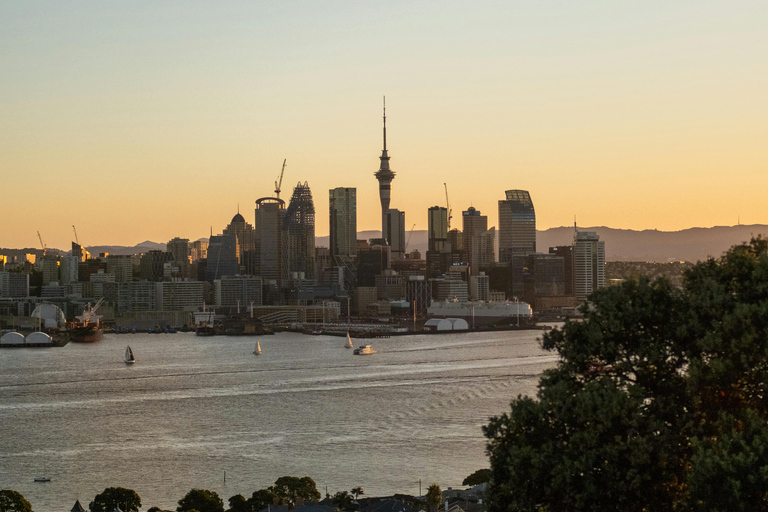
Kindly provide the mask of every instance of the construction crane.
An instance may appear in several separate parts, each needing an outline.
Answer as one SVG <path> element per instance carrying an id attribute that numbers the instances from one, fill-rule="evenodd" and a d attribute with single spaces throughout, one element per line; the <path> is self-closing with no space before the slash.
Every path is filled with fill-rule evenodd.
<path id="1" fill-rule="evenodd" d="M 275 181 L 275 190 L 276 196 L 279 200 L 281 190 L 281 186 L 286 165 L 287 159 L 284 159 L 281 172 L 279 176 L 279 179 Z"/>
<path id="2" fill-rule="evenodd" d="M 407 253 L 407 249 L 410 242 L 411 237 L 413 233 L 414 227 L 415 229 L 416 224 L 414 223 L 409 233 L 403 252 L 406 253 Z"/>
<path id="3" fill-rule="evenodd" d="M 448 194 L 447 184 L 445 183 L 444 182 L 446 200 L 447 210 L 447 229 L 449 232 L 451 228 L 452 210 L 450 206 Z"/>
<path id="4" fill-rule="evenodd" d="M 73 228 L 76 241 L 77 244 L 80 245 L 79 242 L 76 230 L 75 225 L 72 225 Z"/>
<path id="5" fill-rule="evenodd" d="M 43 252 L 43 256 L 47 255 L 46 254 L 46 251 L 47 249 L 42 239 L 41 235 L 39 231 L 37 231 L 37 233 Z"/>

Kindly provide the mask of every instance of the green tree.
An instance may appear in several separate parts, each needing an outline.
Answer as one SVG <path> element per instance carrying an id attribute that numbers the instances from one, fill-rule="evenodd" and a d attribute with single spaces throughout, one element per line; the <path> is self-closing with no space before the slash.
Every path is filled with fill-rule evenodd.
<path id="1" fill-rule="evenodd" d="M 301 477 L 284 476 L 277 479 L 274 485 L 269 487 L 269 490 L 283 502 L 291 503 L 295 503 L 297 499 L 303 499 L 309 501 L 320 501 L 321 495 L 317 489 L 316 484 L 313 479 L 307 476 Z"/>
<path id="2" fill-rule="evenodd" d="M 355 496 L 355 499 L 358 499 L 360 495 L 364 495 L 364 491 L 362 487 L 360 486 L 354 487 L 356 488 L 351 489 L 351 493 Z"/>
<path id="3" fill-rule="evenodd" d="M 26 500 L 22 494 L 13 490 L 0 490 L 0 512 L 32 512 L 32 508 L 30 502 Z"/>
<path id="4" fill-rule="evenodd" d="M 484 469 L 480 469 L 474 472 L 463 480 L 462 485 L 467 486 L 474 486 L 479 485 L 483 483 L 489 482 L 491 477 L 492 473 L 491 469 L 486 468 Z"/>
<path id="5" fill-rule="evenodd" d="M 96 496 L 89 506 L 90 512 L 113 512 L 117 507 L 124 512 L 138 512 L 141 506 L 141 500 L 138 494 L 133 490 L 120 487 L 109 487 Z"/>
<path id="6" fill-rule="evenodd" d="M 216 492 L 202 489 L 191 489 L 178 503 L 177 512 L 190 512 L 194 510 L 201 512 L 224 512 L 224 508 L 223 501 Z"/>
<path id="7" fill-rule="evenodd" d="M 228 502 L 229 504 L 229 508 L 226 512 L 253 512 L 248 502 L 245 497 L 240 494 L 238 494 L 229 498 Z"/>
<path id="8" fill-rule="evenodd" d="M 768 510 L 768 319 L 768 243 L 760 238 L 728 251 L 722 258 L 697 264 L 685 273 L 682 291 L 661 280 L 640 279 L 593 293 L 583 322 L 570 322 L 544 336 L 543 347 L 560 355 L 557 367 L 544 373 L 536 397 L 519 397 L 512 401 L 510 412 L 495 418 L 485 427 L 492 472 L 487 498 L 490 512 L 528 510 L 619 510 L 630 511 L 717 510 Z"/>
<path id="9" fill-rule="evenodd" d="M 279 501 L 276 495 L 271 491 L 267 489 L 260 489 L 262 490 L 255 491 L 248 500 L 249 510 L 258 511 L 268 507 L 270 505 L 277 504 Z"/>
<path id="10" fill-rule="evenodd" d="M 434 483 L 428 487 L 427 492 L 425 496 L 426 502 L 431 512 L 436 512 L 440 506 L 442 502 L 442 493 L 441 489 L 438 484 Z"/>
<path id="11" fill-rule="evenodd" d="M 340 491 L 334 494 L 332 499 L 333 503 L 342 508 L 351 505 L 353 500 L 353 496 L 347 491 Z"/>

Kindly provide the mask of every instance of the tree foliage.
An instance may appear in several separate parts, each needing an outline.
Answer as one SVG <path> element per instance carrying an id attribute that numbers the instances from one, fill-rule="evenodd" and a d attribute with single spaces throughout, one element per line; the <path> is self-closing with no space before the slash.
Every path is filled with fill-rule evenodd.
<path id="1" fill-rule="evenodd" d="M 294 503 L 299 499 L 310 501 L 320 501 L 321 495 L 317 489 L 315 481 L 308 476 L 302 477 L 283 476 L 277 479 L 274 484 L 268 488 L 283 504 Z"/>
<path id="2" fill-rule="evenodd" d="M 442 493 L 441 489 L 438 484 L 434 483 L 428 487 L 427 492 L 425 496 L 426 502 L 431 512 L 437 511 L 442 501 Z"/>
<path id="3" fill-rule="evenodd" d="M 202 489 L 191 489 L 178 503 L 177 512 L 190 512 L 194 510 L 201 512 L 224 512 L 224 508 L 223 501 L 216 492 Z"/>
<path id="4" fill-rule="evenodd" d="M 333 503 L 342 508 L 351 505 L 353 501 L 353 496 L 347 491 L 340 491 L 335 494 L 332 498 Z"/>
<path id="5" fill-rule="evenodd" d="M 543 347 L 560 355 L 558 366 L 543 373 L 536 398 L 518 396 L 511 404 L 511 412 L 495 418 L 485 427 L 492 474 L 487 498 L 490 512 L 528 510 L 622 510 L 626 511 L 735 510 L 768 511 L 768 283 L 768 241 L 758 238 L 730 250 L 720 259 L 699 263 L 686 272 L 682 290 L 664 280 L 641 279 L 594 292 L 582 322 L 570 322 L 544 336 Z"/>
<path id="6" fill-rule="evenodd" d="M 32 508 L 30 502 L 26 500 L 22 494 L 13 490 L 0 490 L 0 512 L 32 512 Z"/>
<path id="7" fill-rule="evenodd" d="M 355 496 L 356 499 L 360 497 L 359 496 L 364 494 L 364 489 L 360 486 L 354 487 L 356 488 L 351 489 L 351 493 Z"/>
<path id="8" fill-rule="evenodd" d="M 109 487 L 95 497 L 93 501 L 88 505 L 91 512 L 113 512 L 118 508 L 124 512 L 138 512 L 141 506 L 141 500 L 138 494 L 133 490 L 120 487 Z"/>
<path id="9" fill-rule="evenodd" d="M 480 469 L 474 472 L 463 480 L 462 485 L 467 486 L 474 486 L 489 482 L 491 477 L 492 473 L 491 469 L 485 468 L 484 469 Z"/>

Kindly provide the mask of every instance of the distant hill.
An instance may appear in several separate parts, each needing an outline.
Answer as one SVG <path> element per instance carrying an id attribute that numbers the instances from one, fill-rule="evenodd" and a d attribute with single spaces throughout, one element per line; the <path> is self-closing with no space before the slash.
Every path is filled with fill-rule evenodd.
<path id="1" fill-rule="evenodd" d="M 708 228 L 691 228 L 679 231 L 668 232 L 655 230 L 644 230 L 640 231 L 603 227 L 579 227 L 579 231 L 595 231 L 606 244 L 606 259 L 610 261 L 643 261 L 654 262 L 685 261 L 694 262 L 720 256 L 730 247 L 750 240 L 754 236 L 761 235 L 768 236 L 768 225 L 753 225 L 719 226 Z M 537 247 L 540 252 L 547 252 L 549 247 L 571 244 L 573 239 L 573 227 L 557 227 L 537 232 Z M 145 253 L 151 250 L 165 250 L 167 245 L 146 240 L 134 246 L 115 246 L 107 245 L 86 247 L 93 256 L 105 252 L 116 255 L 127 255 Z M 410 236 L 408 250 L 417 249 L 425 258 L 427 246 L 427 230 L 414 230 Z M 0 249 L 0 254 L 19 255 L 26 253 L 43 253 L 40 249 Z M 357 238 L 366 240 L 380 237 L 380 230 L 358 231 Z M 329 236 L 316 237 L 316 246 L 329 247 Z M 50 248 L 49 252 L 65 254 L 68 252 Z"/>
<path id="2" fill-rule="evenodd" d="M 579 227 L 579 231 L 595 231 L 606 244 L 606 259 L 612 261 L 647 261 L 652 262 L 685 261 L 693 262 L 705 260 L 709 257 L 719 257 L 730 247 L 750 240 L 754 236 L 768 234 L 768 225 L 753 225 L 719 226 L 708 228 L 691 228 L 679 231 L 669 232 L 654 230 L 637 231 L 602 227 Z M 573 227 L 559 227 L 537 232 L 537 247 L 540 252 L 547 252 L 549 247 L 570 244 L 573 239 Z"/>

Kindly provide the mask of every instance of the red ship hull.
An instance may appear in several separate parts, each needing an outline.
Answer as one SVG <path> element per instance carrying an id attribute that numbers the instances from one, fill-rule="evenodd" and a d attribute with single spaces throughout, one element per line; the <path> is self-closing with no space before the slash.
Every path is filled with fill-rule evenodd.
<path id="1" fill-rule="evenodd" d="M 103 337 L 103 329 L 99 327 L 90 326 L 88 327 L 81 327 L 73 329 L 70 333 L 70 340 L 74 342 L 89 343 L 100 341 Z"/>

